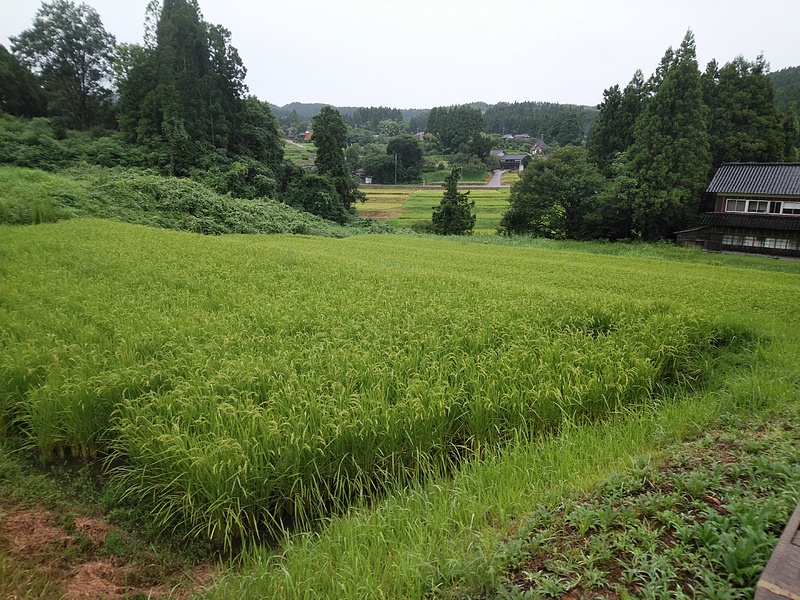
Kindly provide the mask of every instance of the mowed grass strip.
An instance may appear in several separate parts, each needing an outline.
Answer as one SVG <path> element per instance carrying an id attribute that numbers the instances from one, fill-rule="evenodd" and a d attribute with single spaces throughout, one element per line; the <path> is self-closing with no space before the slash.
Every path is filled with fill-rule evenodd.
<path id="1" fill-rule="evenodd" d="M 589 422 L 626 407 L 646 404 L 664 386 L 697 384 L 709 366 L 708 351 L 734 341 L 743 331 L 718 326 L 715 315 L 695 292 L 711 273 L 658 262 L 621 262 L 615 258 L 380 236 L 335 241 L 295 236 L 210 238 L 97 221 L 77 221 L 47 226 L 0 230 L 3 252 L 0 361 L 0 413 L 7 428 L 25 434 L 45 458 L 69 454 L 88 457 L 111 451 L 118 458 L 117 481 L 131 498 L 151 498 L 156 523 L 186 522 L 198 534 L 230 545 L 265 531 L 276 535 L 287 525 L 306 525 L 391 487 L 453 469 L 459 462 L 570 422 Z M 713 298 L 726 288 L 742 301 L 762 298 L 751 291 L 783 275 L 786 297 L 797 281 L 787 274 L 760 274 L 758 283 L 746 272 L 738 281 L 721 280 L 704 292 Z M 688 306 L 679 289 L 698 300 Z"/>

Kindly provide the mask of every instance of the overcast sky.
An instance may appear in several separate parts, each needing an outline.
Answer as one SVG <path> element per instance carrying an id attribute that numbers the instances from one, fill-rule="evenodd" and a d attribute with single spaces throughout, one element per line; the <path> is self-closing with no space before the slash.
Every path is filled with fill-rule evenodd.
<path id="1" fill-rule="evenodd" d="M 774 71 L 800 64 L 800 0 L 518 0 L 510 2 L 469 0 L 198 0 L 206 21 L 227 27 L 248 71 L 246 82 L 252 94 L 279 106 L 295 101 L 327 103 L 337 106 L 388 106 L 398 108 L 426 108 L 472 102 L 537 101 L 592 105 L 601 102 L 603 90 L 615 84 L 626 85 L 637 68 L 649 77 L 668 47 L 678 48 L 688 28 L 693 29 L 701 71 L 712 57 L 722 64 L 740 55 L 752 61 L 762 52 Z M 100 13 L 105 28 L 121 42 L 141 43 L 146 0 L 85 0 Z M 29 29 L 41 0 L 0 0 L 0 43 L 9 47 L 8 37 Z"/>

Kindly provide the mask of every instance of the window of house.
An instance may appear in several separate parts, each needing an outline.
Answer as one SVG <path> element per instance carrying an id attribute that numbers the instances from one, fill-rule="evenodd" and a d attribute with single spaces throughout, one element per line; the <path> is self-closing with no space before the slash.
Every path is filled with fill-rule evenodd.
<path id="1" fill-rule="evenodd" d="M 766 238 L 764 241 L 764 248 L 784 249 L 782 250 L 791 249 L 796 249 L 798 243 L 794 240 L 790 240 L 785 238 Z"/>
<path id="2" fill-rule="evenodd" d="M 800 214 L 800 202 L 782 202 L 782 214 L 796 214 L 794 215 Z"/>
<path id="3" fill-rule="evenodd" d="M 738 246 L 742 245 L 743 240 L 741 235 L 724 234 L 722 240 L 722 245 L 733 245 Z"/>
<path id="4" fill-rule="evenodd" d="M 747 212 L 752 213 L 767 213 L 768 209 L 769 202 L 765 201 L 760 201 L 752 200 L 748 202 L 747 208 Z"/>
<path id="5" fill-rule="evenodd" d="M 781 212 L 781 208 L 782 202 L 778 201 L 770 201 L 769 206 L 769 213 L 772 214 L 780 214 Z"/>
<path id="6" fill-rule="evenodd" d="M 726 203 L 726 212 L 746 212 L 747 201 L 743 199 L 728 199 Z"/>
<path id="7" fill-rule="evenodd" d="M 764 241 L 756 236 L 743 236 L 742 246 L 757 247 L 763 247 Z"/>

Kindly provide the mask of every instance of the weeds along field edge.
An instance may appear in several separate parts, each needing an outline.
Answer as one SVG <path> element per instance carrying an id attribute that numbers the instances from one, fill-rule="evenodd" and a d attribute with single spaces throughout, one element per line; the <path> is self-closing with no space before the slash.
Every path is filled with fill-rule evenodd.
<path id="1" fill-rule="evenodd" d="M 166 527 L 185 522 L 195 534 L 232 545 L 262 533 L 279 536 L 286 526 L 305 526 L 392 486 L 414 482 L 518 440 L 651 402 L 657 392 L 702 385 L 723 347 L 750 348 L 758 335 L 779 335 L 775 322 L 792 314 L 798 276 L 604 257 L 380 236 L 330 240 L 292 236 L 211 238 L 104 222 L 75 222 L 0 231 L 1 279 L 0 413 L 6 430 L 25 435 L 46 459 L 65 454 L 114 457 L 116 484 L 130 498 L 153 500 L 155 520 Z"/>

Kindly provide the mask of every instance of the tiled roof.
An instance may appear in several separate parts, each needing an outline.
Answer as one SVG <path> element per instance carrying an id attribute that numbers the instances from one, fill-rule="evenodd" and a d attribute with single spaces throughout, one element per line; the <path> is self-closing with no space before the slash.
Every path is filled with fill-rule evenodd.
<path id="1" fill-rule="evenodd" d="M 733 194 L 784 196 L 800 196 L 800 163 L 728 163 L 722 165 L 715 174 L 707 190 L 708 192 Z"/>
<path id="2" fill-rule="evenodd" d="M 771 229 L 785 231 L 800 231 L 800 220 L 797 216 L 775 215 L 745 214 L 727 213 L 706 213 L 703 218 L 702 226 L 727 227 L 734 227 L 760 229 Z"/>

